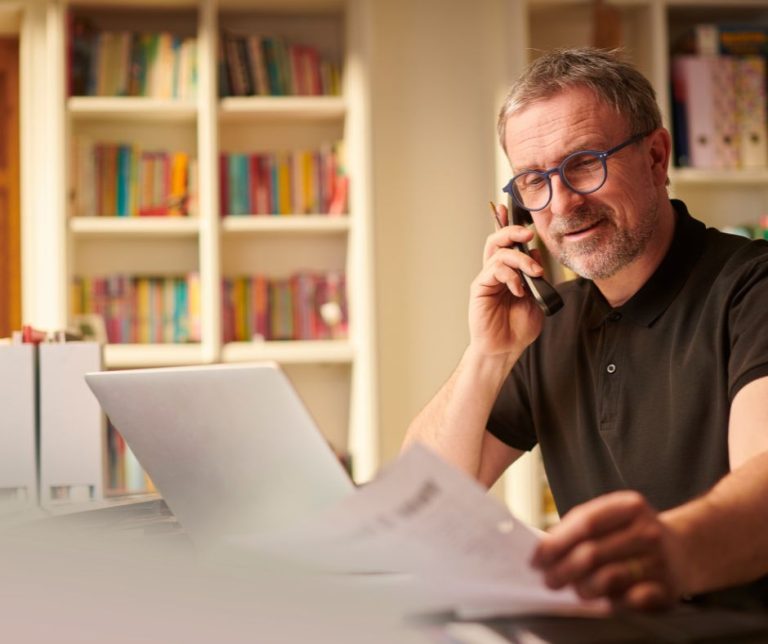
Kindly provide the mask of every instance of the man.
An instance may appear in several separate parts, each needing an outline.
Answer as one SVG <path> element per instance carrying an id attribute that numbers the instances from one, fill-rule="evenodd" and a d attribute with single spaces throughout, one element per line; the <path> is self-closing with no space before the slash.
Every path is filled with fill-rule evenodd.
<path id="1" fill-rule="evenodd" d="M 511 89 L 499 117 L 499 135 L 511 165 L 515 199 L 530 212 L 539 237 L 553 256 L 581 277 L 560 287 L 565 307 L 546 320 L 525 288 L 518 272 L 541 276 L 540 264 L 511 245 L 532 240 L 533 233 L 520 226 L 506 226 L 487 237 L 482 270 L 471 285 L 469 312 L 470 342 L 454 374 L 409 427 L 406 444 L 419 439 L 489 487 L 526 450 L 538 443 L 562 519 L 542 540 L 533 560 L 553 589 L 572 585 L 583 598 L 604 597 L 634 608 L 666 607 L 681 597 L 748 583 L 768 574 L 768 338 L 768 244 L 723 234 L 691 218 L 682 202 L 669 200 L 666 187 L 671 144 L 647 79 L 607 51 L 582 49 L 553 52 L 536 60 Z M 765 585 L 748 589 L 752 598 L 766 602 Z M 507 224 L 506 207 L 497 208 L 500 220 Z"/>

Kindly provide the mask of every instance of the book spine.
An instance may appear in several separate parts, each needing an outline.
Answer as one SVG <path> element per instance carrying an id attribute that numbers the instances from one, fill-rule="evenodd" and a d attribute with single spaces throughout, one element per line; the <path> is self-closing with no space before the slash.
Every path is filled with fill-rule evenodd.
<path id="1" fill-rule="evenodd" d="M 253 319 L 253 337 L 257 339 L 267 340 L 270 338 L 269 329 L 268 289 L 268 280 L 262 275 L 257 275 L 252 277 L 251 282 L 251 295 L 253 299 L 252 311 Z"/>
<path id="2" fill-rule="evenodd" d="M 740 162 L 740 153 L 739 148 L 740 140 L 737 123 L 736 70 L 735 58 L 728 56 L 718 56 L 711 59 L 712 86 L 713 91 L 711 96 L 715 137 L 715 155 L 717 167 L 728 169 L 738 168 Z"/>
<path id="3" fill-rule="evenodd" d="M 219 185 L 221 217 L 223 217 L 230 214 L 229 185 L 228 156 L 224 153 L 219 154 Z"/>
<path id="4" fill-rule="evenodd" d="M 747 56 L 736 61 L 736 79 L 737 127 L 740 144 L 741 166 L 745 168 L 765 168 L 768 164 L 768 143 L 765 82 L 766 74 L 766 62 L 764 58 L 757 56 Z"/>
<path id="5" fill-rule="evenodd" d="M 190 341 L 195 342 L 200 342 L 202 336 L 201 327 L 201 304 L 200 281 L 199 273 L 195 272 L 191 272 L 187 277 L 187 286 L 189 306 L 189 331 Z"/>
<path id="6" fill-rule="evenodd" d="M 249 193 L 251 208 L 250 212 L 253 214 L 264 214 L 263 210 L 261 210 L 260 187 L 258 155 L 252 154 L 247 156 L 248 170 L 248 179 Z"/>
<path id="7" fill-rule="evenodd" d="M 235 341 L 233 302 L 232 301 L 232 280 L 229 278 L 222 278 L 222 285 L 221 297 L 222 305 L 222 335 L 224 344 Z"/>
<path id="8" fill-rule="evenodd" d="M 122 144 L 117 146 L 117 165 L 116 188 L 116 215 L 122 217 L 130 215 L 129 206 L 129 200 L 131 179 L 130 172 L 132 160 L 131 159 L 131 149 L 129 145 Z"/>
<path id="9" fill-rule="evenodd" d="M 262 96 L 270 94 L 269 85 L 265 63 L 262 44 L 262 39 L 256 35 L 250 35 L 247 39 L 248 51 L 250 63 L 251 77 L 254 94 Z"/>

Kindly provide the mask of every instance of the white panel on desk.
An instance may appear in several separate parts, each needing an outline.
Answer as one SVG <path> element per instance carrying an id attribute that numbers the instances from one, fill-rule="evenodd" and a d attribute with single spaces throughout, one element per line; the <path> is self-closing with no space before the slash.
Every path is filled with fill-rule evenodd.
<path id="1" fill-rule="evenodd" d="M 101 348 L 97 343 L 85 342 L 41 344 L 39 348 L 40 410 L 40 433 L 41 503 L 46 504 L 56 500 L 52 495 L 52 488 L 62 487 L 71 489 L 71 500 L 81 500 L 85 489 L 91 492 L 91 498 L 101 498 L 103 494 L 103 417 L 99 404 L 85 383 L 84 373 L 102 370 Z"/>
<path id="2" fill-rule="evenodd" d="M 0 346 L 0 439 L 0 511 L 7 508 L 37 503 L 36 442 L 36 424 L 35 411 L 36 399 L 35 364 L 35 346 L 30 344 Z"/>

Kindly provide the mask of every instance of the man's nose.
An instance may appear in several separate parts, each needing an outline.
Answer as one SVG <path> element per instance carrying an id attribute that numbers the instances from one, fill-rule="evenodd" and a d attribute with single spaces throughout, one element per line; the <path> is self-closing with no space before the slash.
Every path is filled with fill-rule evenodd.
<path id="1" fill-rule="evenodd" d="M 585 196 L 574 191 L 566 184 L 560 175 L 555 174 L 550 177 L 552 193 L 552 197 L 549 206 L 550 211 L 555 215 L 567 216 L 580 206 L 585 202 Z"/>

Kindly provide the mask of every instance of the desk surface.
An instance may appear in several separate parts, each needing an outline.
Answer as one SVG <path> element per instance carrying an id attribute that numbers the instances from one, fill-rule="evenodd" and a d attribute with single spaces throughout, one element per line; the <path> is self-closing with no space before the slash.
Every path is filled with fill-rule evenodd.
<path id="1" fill-rule="evenodd" d="M 50 638 L 70 630 L 82 632 L 84 620 L 90 630 L 116 644 L 143 636 L 152 641 L 212 642 L 225 632 L 227 642 L 251 641 L 405 643 L 479 644 L 493 640 L 466 629 L 459 631 L 448 615 L 414 616 L 395 585 L 388 587 L 385 578 L 369 583 L 357 576 L 320 576 L 266 566 L 212 566 L 197 559 L 188 539 L 163 500 L 155 495 L 83 506 L 39 522 L 33 532 L 11 531 L 0 544 L 0 597 L 14 597 L 5 607 L 11 617 L 6 633 L 26 630 L 24 615 L 46 613 L 50 631 L 40 635 Z M 749 644 L 768 641 L 768 614 L 702 611 L 689 607 L 656 616 L 628 613 L 600 619 L 542 616 L 491 619 L 481 622 L 500 641 L 563 644 L 636 644 L 652 642 Z M 55 539 L 43 538 L 50 529 Z"/>

